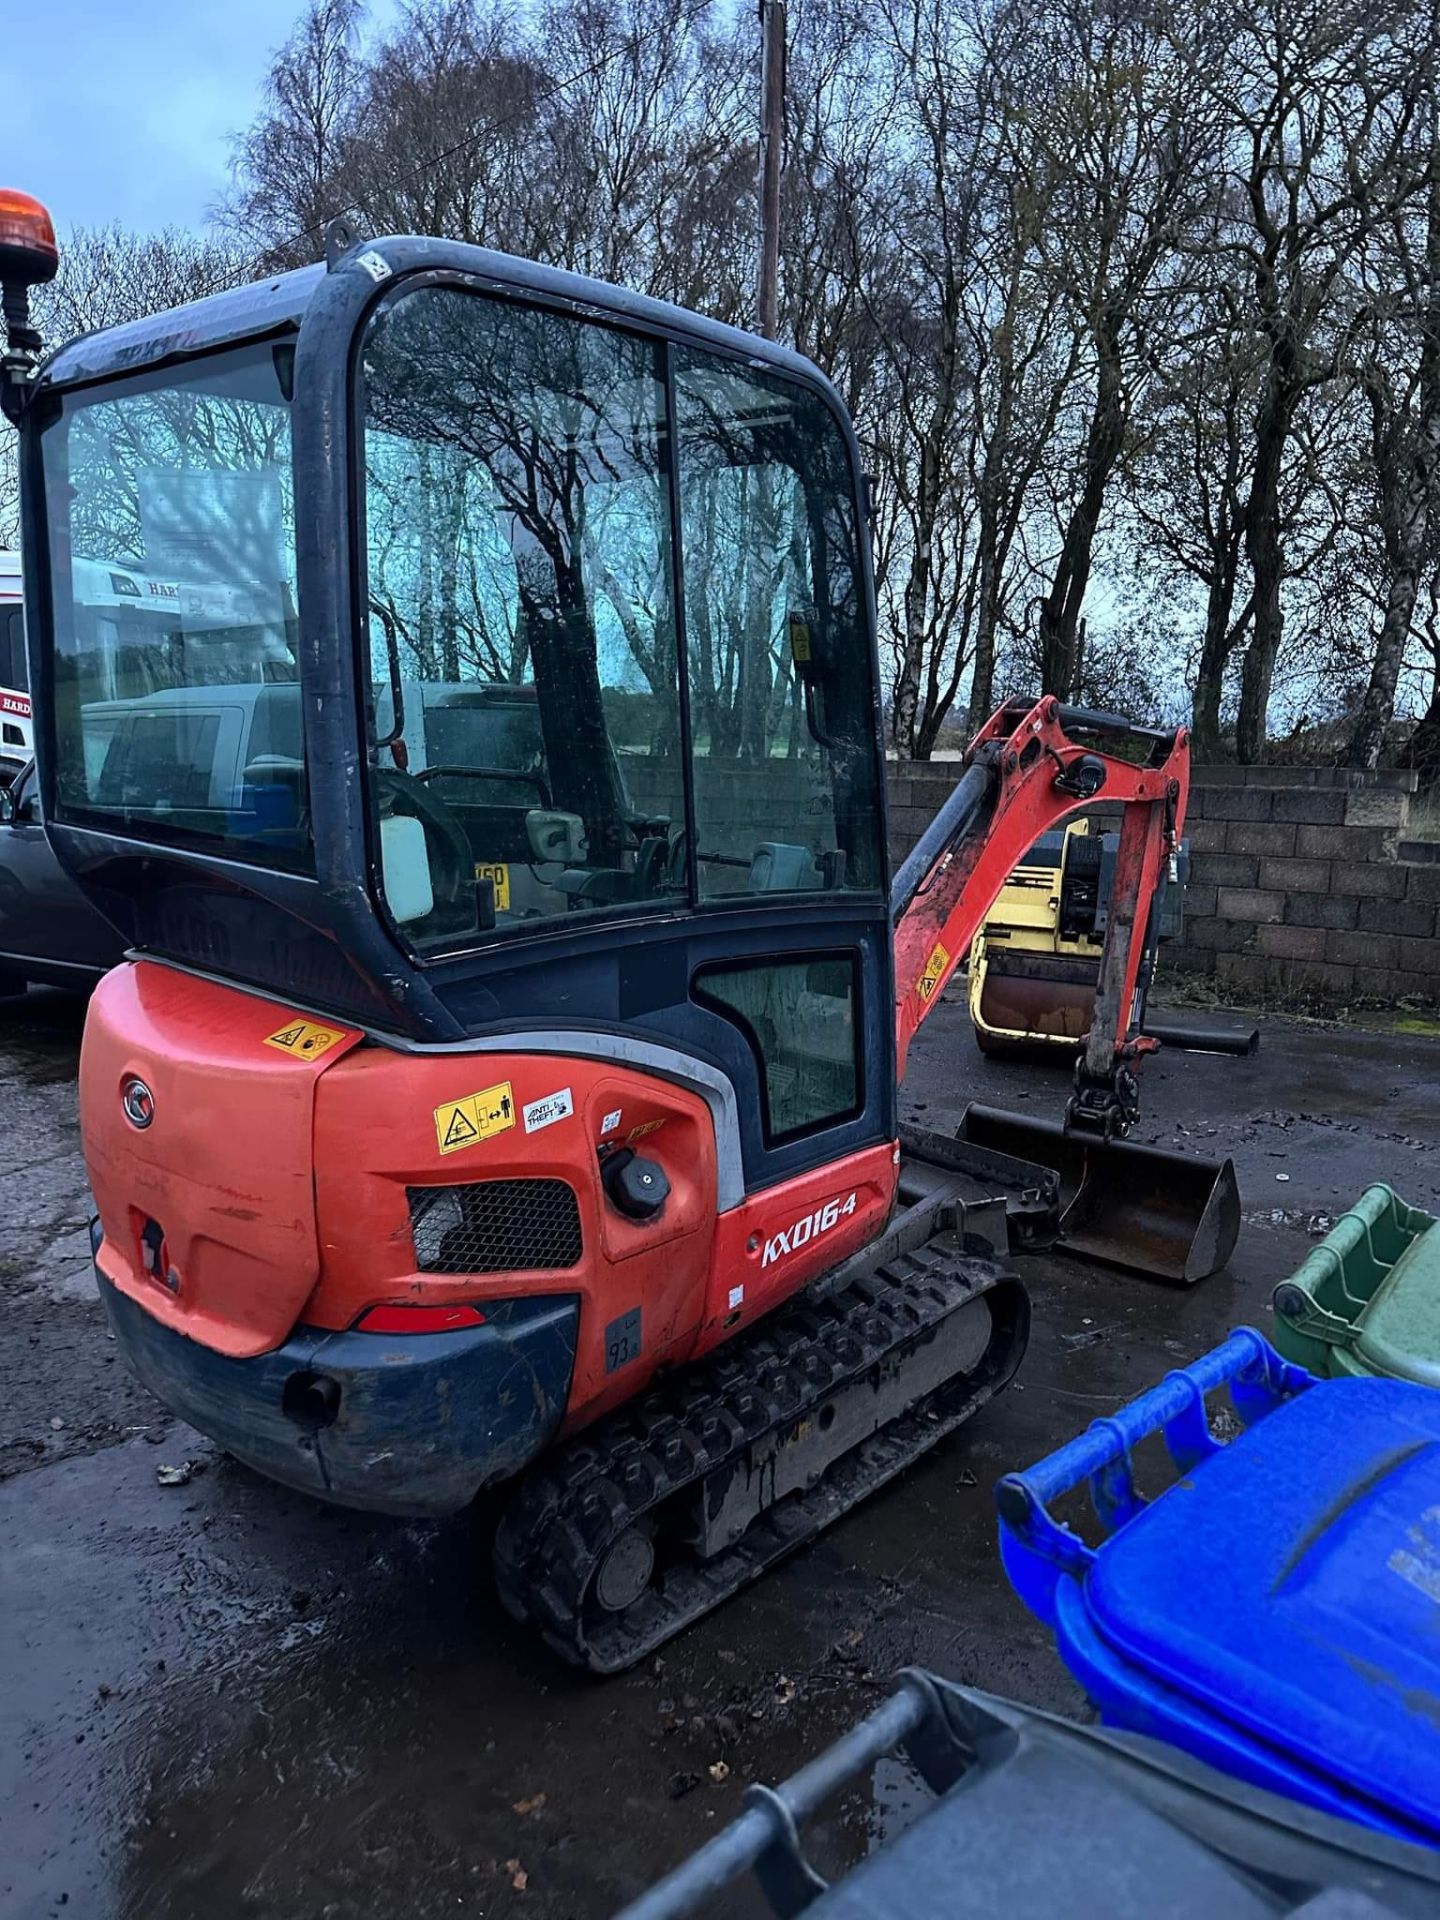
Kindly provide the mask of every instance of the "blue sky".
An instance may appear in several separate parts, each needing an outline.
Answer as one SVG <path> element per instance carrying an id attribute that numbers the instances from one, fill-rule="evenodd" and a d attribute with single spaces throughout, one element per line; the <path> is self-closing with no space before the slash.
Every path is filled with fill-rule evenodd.
<path id="1" fill-rule="evenodd" d="M 11 70 L 0 112 L 0 183 L 32 191 L 48 205 L 59 227 L 119 222 L 141 230 L 170 224 L 197 228 L 228 184 L 229 137 L 253 118 L 271 53 L 288 38 L 304 0 L 44 0 L 11 48 Z M 14 0 L 12 39 L 25 8 Z"/>

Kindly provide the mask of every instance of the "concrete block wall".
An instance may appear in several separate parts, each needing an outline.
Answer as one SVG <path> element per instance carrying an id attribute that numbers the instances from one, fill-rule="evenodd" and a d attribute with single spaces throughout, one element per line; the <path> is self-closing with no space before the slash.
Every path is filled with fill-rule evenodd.
<path id="1" fill-rule="evenodd" d="M 1239 1001 L 1316 1006 L 1440 1002 L 1440 868 L 1405 846 L 1413 775 L 1252 768 L 1197 771 L 1188 825 L 1193 861 L 1184 942 L 1167 954 L 1167 965 L 1211 977 L 1221 994 Z"/>
<path id="2" fill-rule="evenodd" d="M 1440 1004 L 1440 867 L 1428 845 L 1406 841 L 1414 775 L 1387 771 L 1363 775 L 1343 769 L 1200 767 L 1193 772 L 1186 832 L 1193 852 L 1184 937 L 1165 948 L 1162 967 L 1209 978 L 1220 995 L 1242 1005 L 1288 1005 L 1326 1011 L 1349 1005 Z M 891 763 L 891 855 L 901 858 L 942 802 L 959 772 L 953 763 Z"/>
<path id="3" fill-rule="evenodd" d="M 828 788 L 817 770 L 805 761 L 776 758 L 756 768 L 699 760 L 696 769 L 696 802 L 704 839 L 708 835 L 727 848 L 757 840 L 774 839 L 808 843 L 812 838 L 833 836 L 833 807 Z M 636 756 L 623 758 L 621 764 L 629 800 L 637 810 L 679 819 L 683 812 L 679 769 L 671 763 Z"/>

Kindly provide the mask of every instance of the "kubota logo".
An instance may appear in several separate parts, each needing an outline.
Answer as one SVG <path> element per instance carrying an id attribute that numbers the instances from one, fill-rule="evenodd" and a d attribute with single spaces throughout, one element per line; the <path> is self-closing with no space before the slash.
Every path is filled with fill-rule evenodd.
<path id="1" fill-rule="evenodd" d="M 762 1268 L 785 1256 L 798 1251 L 812 1240 L 836 1227 L 841 1219 L 854 1213 L 857 1205 L 857 1194 L 853 1191 L 842 1201 L 835 1199 L 800 1219 L 767 1240 L 762 1257 Z"/>

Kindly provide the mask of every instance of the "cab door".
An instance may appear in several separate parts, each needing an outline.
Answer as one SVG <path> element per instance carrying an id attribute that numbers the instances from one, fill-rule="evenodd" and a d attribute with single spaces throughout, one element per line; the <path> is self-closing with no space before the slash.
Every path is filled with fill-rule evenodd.
<path id="1" fill-rule="evenodd" d="M 748 1186 L 755 1190 L 894 1136 L 893 1058 L 884 822 L 870 593 L 852 453 L 835 409 L 808 384 L 698 349 L 675 346 L 672 363 L 697 907 L 690 988 L 697 1029 L 737 1077 Z"/>

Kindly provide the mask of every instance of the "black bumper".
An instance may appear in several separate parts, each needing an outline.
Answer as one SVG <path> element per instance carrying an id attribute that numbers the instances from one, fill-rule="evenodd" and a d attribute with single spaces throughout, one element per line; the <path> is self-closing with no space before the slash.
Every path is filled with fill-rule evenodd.
<path id="1" fill-rule="evenodd" d="M 484 1325 L 444 1333 L 396 1336 L 300 1327 L 281 1347 L 249 1359 L 226 1357 L 166 1327 L 108 1281 L 97 1268 L 97 1280 L 118 1344 L 136 1375 L 166 1407 L 254 1469 L 288 1486 L 346 1506 L 401 1515 L 443 1515 L 464 1508 L 482 1488 L 513 1477 L 548 1444 L 563 1417 L 574 1361 L 579 1302 L 571 1295 L 486 1304 Z"/>

